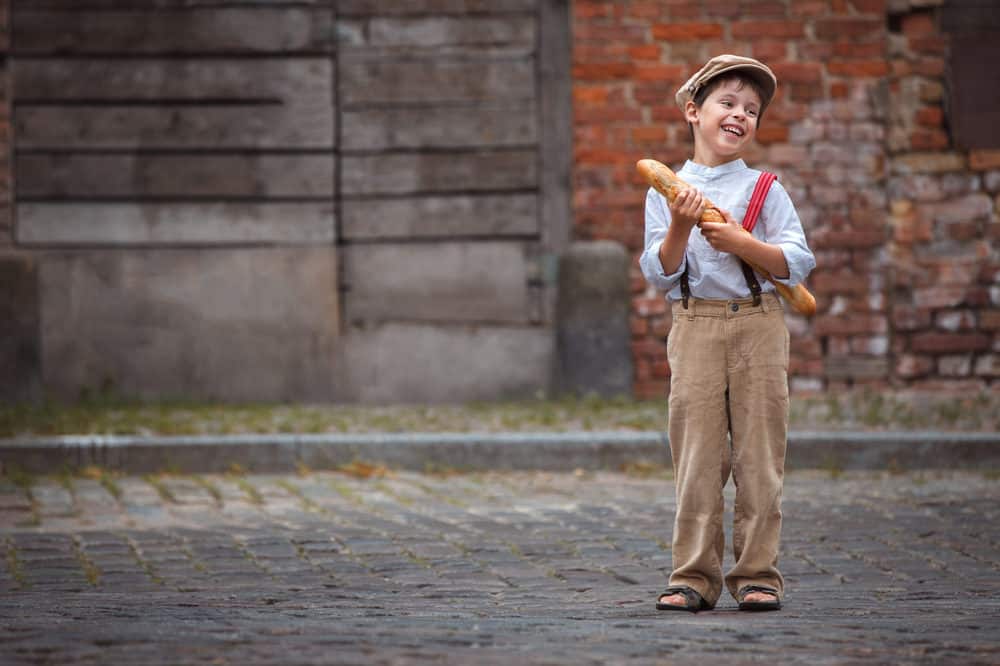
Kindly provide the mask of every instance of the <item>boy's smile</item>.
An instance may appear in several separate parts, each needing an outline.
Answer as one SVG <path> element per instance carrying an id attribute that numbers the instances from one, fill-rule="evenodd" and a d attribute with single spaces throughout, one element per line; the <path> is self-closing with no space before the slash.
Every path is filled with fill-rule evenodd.
<path id="1" fill-rule="evenodd" d="M 724 82 L 707 97 L 700 108 L 690 101 L 686 110 L 687 119 L 692 125 L 695 136 L 695 148 L 694 161 L 707 166 L 716 166 L 739 158 L 743 150 L 754 139 L 761 102 L 757 94 L 750 86 L 743 85 L 739 80 L 729 80 Z"/>

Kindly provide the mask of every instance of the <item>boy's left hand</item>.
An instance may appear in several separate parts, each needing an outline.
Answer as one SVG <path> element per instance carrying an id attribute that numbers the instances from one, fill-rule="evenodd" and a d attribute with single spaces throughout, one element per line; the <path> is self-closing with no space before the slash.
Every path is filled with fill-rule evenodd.
<path id="1" fill-rule="evenodd" d="M 719 209 L 726 221 L 725 223 L 719 223 L 702 221 L 700 225 L 701 233 L 707 241 L 716 251 L 734 254 L 739 254 L 749 236 L 742 228 L 741 224 L 735 220 L 729 212 Z"/>

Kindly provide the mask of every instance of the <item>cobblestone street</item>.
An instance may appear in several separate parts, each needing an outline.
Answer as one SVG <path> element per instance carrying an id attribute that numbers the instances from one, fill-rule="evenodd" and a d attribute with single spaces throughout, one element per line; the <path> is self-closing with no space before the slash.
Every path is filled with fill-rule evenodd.
<path id="1" fill-rule="evenodd" d="M 666 583 L 673 504 L 672 482 L 665 474 L 636 473 L 525 473 L 436 475 L 401 472 L 365 478 L 338 472 L 277 476 L 211 475 L 28 479 L 0 484 L 0 661 L 4 664 L 136 664 L 601 663 L 687 663 L 709 659 L 724 663 L 929 663 L 994 664 L 1000 662 L 1000 483 L 994 475 L 965 472 L 875 473 L 795 472 L 786 477 L 782 569 L 788 582 L 784 609 L 776 613 L 741 613 L 727 595 L 711 613 L 657 613 L 653 601 Z"/>

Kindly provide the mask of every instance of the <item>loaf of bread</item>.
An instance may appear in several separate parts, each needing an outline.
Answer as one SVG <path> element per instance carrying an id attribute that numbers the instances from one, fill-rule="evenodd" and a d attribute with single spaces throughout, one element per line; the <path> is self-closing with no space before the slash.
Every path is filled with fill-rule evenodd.
<path id="1" fill-rule="evenodd" d="M 672 203 L 680 190 L 689 186 L 682 180 L 667 166 L 653 159 L 642 159 L 637 164 L 637 169 L 648 183 Z M 792 288 L 774 280 L 771 274 L 755 263 L 741 257 L 755 272 L 774 284 L 777 291 L 798 312 L 806 316 L 812 316 L 816 310 L 816 300 L 804 285 L 799 284 Z M 701 216 L 701 222 L 726 223 L 726 221 L 719 209 L 706 199 L 704 211 Z"/>

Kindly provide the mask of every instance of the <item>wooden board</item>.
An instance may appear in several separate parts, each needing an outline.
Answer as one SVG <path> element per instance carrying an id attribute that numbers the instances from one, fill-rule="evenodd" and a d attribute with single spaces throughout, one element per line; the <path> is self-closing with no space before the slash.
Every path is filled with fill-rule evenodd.
<path id="1" fill-rule="evenodd" d="M 151 11 L 146 7 L 132 11 L 65 11 L 37 9 L 18 3 L 12 10 L 11 19 L 13 26 L 12 51 L 16 54 L 86 54 L 283 53 L 330 53 L 335 43 L 333 10 L 328 7 L 275 7 L 261 6 L 161 8 Z"/>
<path id="2" fill-rule="evenodd" d="M 345 108 L 367 105 L 430 103 L 437 105 L 458 102 L 513 101 L 534 99 L 535 91 L 533 60 L 491 61 L 461 61 L 417 60 L 413 61 L 387 61 L 365 62 L 343 61 L 340 66 L 340 93 Z"/>
<path id="3" fill-rule="evenodd" d="M 15 160 L 18 199 L 22 201 L 30 199 L 134 199 L 174 197 L 179 198 L 268 198 L 279 197 L 332 198 L 334 188 L 334 156 L 328 154 L 93 154 L 19 154 Z"/>
<path id="4" fill-rule="evenodd" d="M 540 0 L 337 0 L 338 15 L 401 15 L 487 13 L 518 12 L 530 12 L 536 10 Z"/>
<path id="5" fill-rule="evenodd" d="M 504 195 L 456 196 L 436 196 L 351 200 L 344 201 L 341 208 L 343 238 L 347 240 L 362 240 L 491 237 L 516 236 L 534 236 L 538 234 L 537 194 L 509 194 Z"/>
<path id="6" fill-rule="evenodd" d="M 17 206 L 16 239 L 20 244 L 74 246 L 103 245 L 125 246 L 136 245 L 294 244 L 332 244 L 335 239 L 333 203 L 90 203 L 70 202 L 66 203 L 22 203 Z"/>
<path id="7" fill-rule="evenodd" d="M 384 109 L 374 108 L 344 112 L 342 116 L 342 148 L 346 151 L 503 146 L 521 146 L 535 143 L 538 138 L 536 107 L 529 101 L 512 104 L 482 106 L 472 109 L 465 106 Z"/>
<path id="8" fill-rule="evenodd" d="M 423 50 L 463 46 L 467 47 L 488 48 L 519 46 L 525 49 L 533 49 L 536 43 L 535 20 L 533 15 L 513 14 L 501 16 L 455 16 L 379 17 L 353 19 L 343 18 L 338 21 L 338 32 L 342 37 L 340 48 L 349 53 L 358 48 Z"/>
<path id="9" fill-rule="evenodd" d="M 174 149 L 183 148 L 329 148 L 335 146 L 333 79 L 333 63 L 327 58 L 280 59 L 154 60 L 117 60 L 101 58 L 78 60 L 18 59 L 13 63 L 15 140 L 17 149 Z"/>
<path id="10" fill-rule="evenodd" d="M 343 252 L 345 322 L 397 320 L 491 322 L 529 322 L 531 296 L 526 277 L 529 270 L 526 244 L 496 241 L 492 242 L 456 242 L 346 245 Z"/>
<path id="11" fill-rule="evenodd" d="M 329 58 L 191 58 L 169 59 L 145 58 L 120 59 L 100 57 L 43 59 L 21 57 L 12 61 L 13 99 L 20 103 L 44 103 L 102 101 L 196 102 L 208 100 L 221 100 L 234 105 L 244 99 L 249 103 L 267 102 L 332 108 L 333 61 Z"/>
<path id="12" fill-rule="evenodd" d="M 414 153 L 344 156 L 342 160 L 341 186 L 343 196 L 361 195 L 400 194 L 443 192 L 466 192 L 504 190 L 519 190 L 537 187 L 537 155 L 534 149 L 505 150 L 443 153 Z"/>

